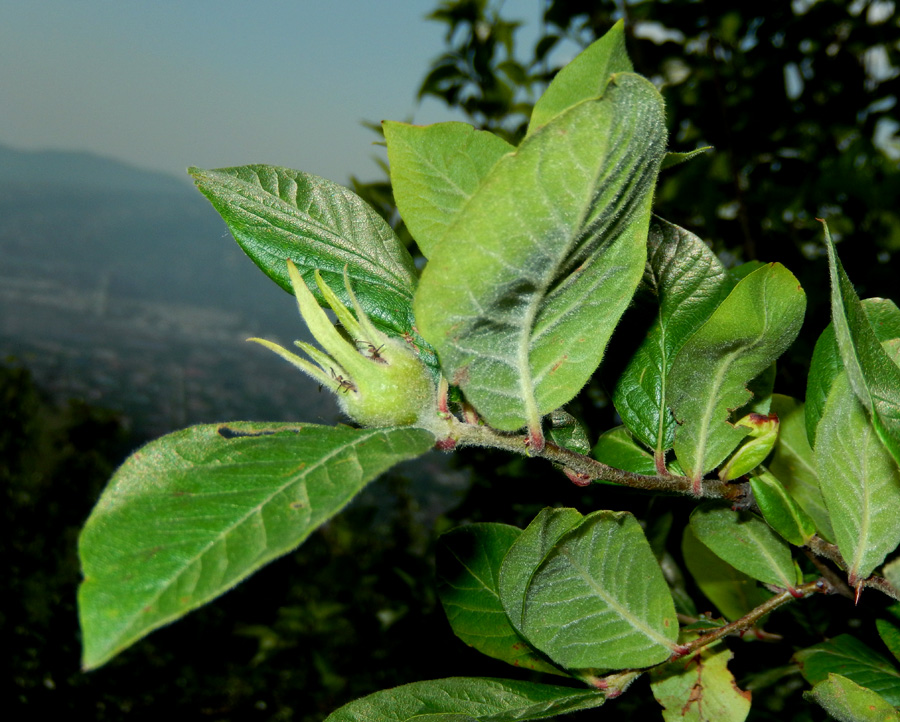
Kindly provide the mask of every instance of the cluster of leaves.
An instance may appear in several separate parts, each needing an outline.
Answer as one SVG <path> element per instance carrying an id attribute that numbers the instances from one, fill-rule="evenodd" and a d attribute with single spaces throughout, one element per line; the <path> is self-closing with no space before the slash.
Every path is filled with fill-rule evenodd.
<path id="1" fill-rule="evenodd" d="M 887 283 L 887 260 L 900 246 L 900 222 L 893 202 L 900 192 L 900 154 L 892 122 L 900 81 L 900 50 L 896 43 L 900 18 L 893 3 L 874 0 L 779 3 L 775 8 L 746 0 L 726 3 L 698 3 L 685 0 L 643 0 L 636 2 L 552 0 L 544 4 L 540 33 L 530 50 L 515 41 L 517 22 L 508 18 L 502 3 L 485 0 L 442 0 L 430 17 L 446 26 L 447 51 L 434 61 L 418 92 L 464 111 L 473 124 L 518 143 L 523 135 L 534 99 L 558 69 L 556 60 L 574 46 L 586 46 L 620 19 L 626 20 L 627 43 L 637 72 L 653 79 L 667 103 L 670 134 L 680 146 L 714 146 L 717 154 L 661 182 L 655 206 L 662 216 L 686 218 L 716 250 L 727 249 L 745 260 L 776 255 L 796 270 L 821 251 L 813 218 L 831 216 L 835 235 L 852 236 L 868 283 L 879 283 L 878 264 Z M 502 109 L 496 107 L 499 97 L 506 100 Z M 851 174 L 854 184 L 840 182 Z M 815 284 L 814 274 L 802 280 Z"/>
<path id="2" fill-rule="evenodd" d="M 699 499 L 682 542 L 687 570 L 724 618 L 697 615 L 694 603 L 669 582 L 639 521 L 628 512 L 545 508 L 524 529 L 493 523 L 462 527 L 443 536 L 438 553 L 439 593 L 454 632 L 479 651 L 514 665 L 582 682 L 581 688 L 525 681 L 462 677 L 414 683 L 353 701 L 327 719 L 530 720 L 599 707 L 646 673 L 667 718 L 744 720 L 751 704 L 728 670 L 724 637 L 753 630 L 760 620 L 787 603 L 819 593 L 859 594 L 868 586 L 900 599 L 900 564 L 892 562 L 874 574 L 900 542 L 895 510 L 900 500 L 900 311 L 890 300 L 859 300 L 826 233 L 832 288 L 832 324 L 821 336 L 813 358 L 807 403 L 773 393 L 775 360 L 793 343 L 803 322 L 806 294 L 782 264 L 751 262 L 728 270 L 697 236 L 650 214 L 658 172 L 694 154 L 668 153 L 663 99 L 653 84 L 633 71 L 620 23 L 559 72 L 536 104 L 519 145 L 460 123 L 384 125 L 393 185 L 400 213 L 428 262 L 420 275 L 390 226 L 352 193 L 323 179 L 281 168 L 254 166 L 191 173 L 249 256 L 275 281 L 296 295 L 301 313 L 323 349 L 297 342 L 313 363 L 271 344 L 265 344 L 347 400 L 343 407 L 369 428 L 237 422 L 193 427 L 156 440 L 131 457 L 116 473 L 84 528 L 80 549 L 85 577 L 79 596 L 86 668 L 97 667 L 144 635 L 208 601 L 303 541 L 384 470 L 433 448 L 485 446 L 553 461 L 578 486 L 603 481 Z M 896 669 L 861 643 L 838 638 L 806 650 L 800 657 L 815 700 L 843 719 L 894 711 Z M 603 434 L 592 450 L 587 429 L 563 409 L 597 371 L 617 324 L 640 286 L 654 299 L 654 321 L 618 379 L 613 400 L 624 424 Z M 896 655 L 898 629 L 885 618 L 881 637 Z M 319 304 L 335 310 L 343 332 L 328 324 Z M 414 390 L 412 406 L 396 402 L 403 389 Z"/>

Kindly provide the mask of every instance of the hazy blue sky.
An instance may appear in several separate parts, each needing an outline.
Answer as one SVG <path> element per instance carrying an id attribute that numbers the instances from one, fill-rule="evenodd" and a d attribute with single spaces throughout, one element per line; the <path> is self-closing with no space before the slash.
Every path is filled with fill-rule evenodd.
<path id="1" fill-rule="evenodd" d="M 0 142 L 21 149 L 86 150 L 178 175 L 188 166 L 215 167 L 260 162 L 289 166 L 345 182 L 351 173 L 370 179 L 379 175 L 372 161 L 374 134 L 360 126 L 360 120 L 411 119 L 424 123 L 451 119 L 442 105 L 433 101 L 418 107 L 414 95 L 430 60 L 442 51 L 444 26 L 423 18 L 438 3 L 433 0 L 0 0 Z M 522 39 L 534 37 L 542 0 L 506 0 L 508 14 L 529 22 Z"/>

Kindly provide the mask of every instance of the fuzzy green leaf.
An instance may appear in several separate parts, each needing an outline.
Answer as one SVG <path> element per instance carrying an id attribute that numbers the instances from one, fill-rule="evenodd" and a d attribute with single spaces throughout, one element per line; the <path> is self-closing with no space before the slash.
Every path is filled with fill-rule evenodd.
<path id="1" fill-rule="evenodd" d="M 736 569 L 715 554 L 705 545 L 701 543 L 688 524 L 683 532 L 682 550 L 687 568 L 697 585 L 703 593 L 718 609 L 723 616 L 730 621 L 735 621 L 766 601 L 771 595 L 759 586 L 753 578 Z"/>
<path id="2" fill-rule="evenodd" d="M 900 627 L 893 623 L 885 619 L 878 619 L 876 622 L 876 627 L 882 640 L 896 660 L 900 661 Z"/>
<path id="3" fill-rule="evenodd" d="M 673 601 L 659 566 L 639 525 L 631 513 L 599 511 L 584 517 L 583 521 L 559 539 L 533 574 L 526 590 L 523 614 L 523 631 L 526 638 L 555 662 L 567 668 L 623 669 L 645 667 L 660 663 L 673 653 L 678 635 L 678 626 Z"/>
<path id="4" fill-rule="evenodd" d="M 559 539 L 569 530 L 581 523 L 583 517 L 576 509 L 558 508 L 546 508 L 540 512 L 522 533 L 510 549 L 502 563 L 499 580 L 499 586 L 501 601 L 511 623 L 518 632 L 523 633 L 523 616 L 525 595 L 534 570 L 538 567 Z"/>
<path id="5" fill-rule="evenodd" d="M 730 413 L 744 406 L 753 398 L 746 385 L 763 372 L 794 340 L 802 323 L 806 302 L 804 293 L 793 274 L 779 264 L 768 264 L 757 269 L 742 279 L 702 326 L 687 340 L 674 360 L 667 392 L 669 403 L 678 422 L 674 446 L 679 462 L 698 487 L 703 475 L 718 465 L 740 442 L 748 430 L 733 427 Z"/>
<path id="6" fill-rule="evenodd" d="M 842 722 L 900 722 L 900 713 L 878 694 L 838 674 L 829 674 L 827 679 L 815 685 L 811 691 L 803 694 L 805 698 L 814 700 L 827 711 L 832 718 Z"/>
<path id="7" fill-rule="evenodd" d="M 499 595 L 499 576 L 501 564 L 507 552 L 523 531 L 515 527 L 497 523 L 480 523 L 457 528 L 441 536 L 436 550 L 438 593 L 454 633 L 464 642 L 487 655 L 519 667 L 548 673 L 561 674 L 559 670 L 533 651 L 512 626 L 502 606 Z"/>
<path id="8" fill-rule="evenodd" d="M 851 635 L 843 634 L 827 641 L 796 652 L 794 658 L 800 666 L 800 671 L 809 683 L 816 684 L 826 679 L 832 673 L 841 675 L 880 694 L 893 705 L 900 705 L 900 671 L 887 659 Z"/>
<path id="9" fill-rule="evenodd" d="M 648 255 L 643 282 L 656 296 L 660 307 L 658 318 L 619 379 L 613 397 L 615 407 L 628 429 L 646 445 L 660 455 L 673 445 L 676 424 L 666 402 L 670 374 L 675 356 L 690 336 L 706 321 L 727 292 L 726 271 L 715 255 L 701 239 L 685 230 L 655 217 L 651 223 L 648 238 Z"/>
<path id="10" fill-rule="evenodd" d="M 661 166 L 661 171 L 664 171 L 694 159 L 694 158 L 714 150 L 713 146 L 706 146 L 687 152 L 668 152 L 665 157 Z"/>
<path id="11" fill-rule="evenodd" d="M 490 132 L 477 130 L 466 123 L 449 122 L 426 126 L 418 126 L 385 120 L 383 127 L 388 150 L 391 181 L 398 209 L 407 227 L 424 255 L 429 258 L 448 229 L 455 221 L 488 172 L 502 156 L 514 150 L 513 146 Z"/>
<path id="12" fill-rule="evenodd" d="M 826 506 L 820 490 L 814 454 L 808 441 L 804 404 L 790 397 L 774 393 L 771 408 L 781 419 L 778 439 L 768 466 L 769 471 L 782 483 L 789 493 L 813 520 L 820 535 L 829 540 L 834 540 L 834 534 Z"/>
<path id="13" fill-rule="evenodd" d="M 561 113 L 582 101 L 602 96 L 614 73 L 632 72 L 633 67 L 628 57 L 625 42 L 624 21 L 619 21 L 602 37 L 595 41 L 558 72 L 534 106 L 527 131 L 528 137 Z"/>
<path id="14" fill-rule="evenodd" d="M 417 281 L 417 273 L 411 257 L 388 224 L 369 206 L 350 190 L 333 182 L 304 172 L 264 165 L 252 165 L 216 170 L 188 169 L 200 191 L 204 194 L 223 218 L 238 244 L 260 269 L 286 291 L 292 292 L 286 261 L 292 260 L 320 303 L 326 305 L 314 281 L 314 270 L 319 270 L 328 286 L 335 290 L 342 303 L 348 307 L 352 304 L 344 286 L 344 268 L 365 312 L 379 329 L 392 336 L 412 338 L 426 364 L 436 366 L 433 350 L 417 335 L 412 309 L 412 300 Z"/>
<path id="15" fill-rule="evenodd" d="M 690 521 L 691 527 L 698 540 L 708 547 L 712 552 L 732 566 L 757 580 L 786 589 L 793 589 L 797 582 L 797 575 L 789 546 L 770 526 L 757 516 L 748 512 L 737 512 L 717 501 L 698 506 L 691 515 Z"/>
<path id="16" fill-rule="evenodd" d="M 851 585 L 868 576 L 900 542 L 900 526 L 897 522 L 897 510 L 900 506 L 900 471 L 894 458 L 884 446 L 862 403 L 851 386 L 849 375 L 845 369 L 834 381 L 817 432 L 816 459 L 821 491 L 827 507 L 834 534 L 834 539 L 847 563 Z M 896 350 L 900 352 L 900 341 L 890 341 Z"/>
<path id="17" fill-rule="evenodd" d="M 636 442 L 629 431 L 625 426 L 618 426 L 602 434 L 598 440 L 592 452 L 596 459 L 612 467 L 628 471 L 650 475 L 655 475 L 657 471 L 653 454 Z"/>
<path id="18" fill-rule="evenodd" d="M 866 409 L 872 416 L 872 421 L 877 434 L 896 461 L 900 464 L 900 367 L 884 350 L 851 283 L 839 261 L 826 224 L 825 229 L 832 287 L 832 319 L 842 362 L 849 378 L 851 387 Z"/>
<path id="19" fill-rule="evenodd" d="M 79 612 L 84 641 L 83 666 L 94 669 L 149 632 L 180 617 L 224 592 L 265 564 L 297 547 L 313 530 L 340 511 L 369 481 L 400 461 L 419 456 L 432 446 L 435 438 L 428 432 L 407 428 L 358 430 L 347 427 L 236 422 L 192 427 L 155 440 L 131 456 L 113 476 L 82 531 L 79 547 L 84 579 L 79 591 Z"/>
<path id="20" fill-rule="evenodd" d="M 438 680 L 418 682 L 378 692 L 350 703 L 328 716 L 324 722 L 408 722 L 423 715 L 465 715 L 482 722 L 527 722 L 579 710 L 597 708 L 605 702 L 605 695 L 594 691 L 518 681 L 487 678 L 450 678 Z"/>
<path id="21" fill-rule="evenodd" d="M 414 303 L 420 331 L 438 351 L 444 372 L 492 426 L 504 430 L 539 427 L 541 417 L 570 401 L 597 368 L 616 323 L 629 302 L 644 266 L 646 235 L 652 191 L 665 143 L 664 115 L 660 96 L 648 81 L 631 74 L 621 74 L 600 99 L 584 101 L 555 118 L 494 166 L 426 265 Z"/>
<path id="22" fill-rule="evenodd" d="M 806 427 L 810 445 L 815 446 L 816 429 L 825 407 L 825 403 L 833 381 L 843 368 L 843 364 L 834 329 L 834 324 L 830 323 L 824 330 L 816 343 L 810 365 L 806 396 Z M 871 298 L 860 301 L 876 337 L 881 342 L 900 337 L 900 310 L 893 301 L 879 298 Z"/>
<path id="23" fill-rule="evenodd" d="M 765 521 L 788 542 L 797 546 L 804 546 L 816 532 L 815 522 L 790 495 L 786 489 L 774 475 L 768 471 L 751 475 L 750 483 L 757 505 Z"/>
<path id="24" fill-rule="evenodd" d="M 883 571 L 884 576 L 888 581 L 896 590 L 900 591 L 900 558 L 896 558 L 884 566 Z"/>
<path id="25" fill-rule="evenodd" d="M 726 663 L 734 656 L 727 647 L 720 643 L 701 648 L 699 652 L 651 670 L 651 687 L 654 697 L 663 707 L 663 719 L 667 722 L 743 722 L 749 713 L 751 705 L 751 693 L 740 690 Z"/>
<path id="26" fill-rule="evenodd" d="M 548 432 L 549 439 L 557 445 L 580 454 L 589 454 L 591 449 L 590 444 L 585 426 L 572 415 L 562 409 L 557 409 L 549 415 L 550 425 Z"/>

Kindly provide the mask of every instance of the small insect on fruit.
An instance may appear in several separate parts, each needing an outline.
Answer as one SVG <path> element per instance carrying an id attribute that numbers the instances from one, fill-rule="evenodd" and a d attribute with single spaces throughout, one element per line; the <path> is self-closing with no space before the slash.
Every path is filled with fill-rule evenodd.
<path id="1" fill-rule="evenodd" d="M 364 349 L 365 351 L 364 355 L 373 360 L 382 362 L 383 360 L 380 353 L 385 346 L 383 344 L 377 347 L 371 342 L 360 341 L 355 343 L 357 346 Z"/>
<path id="2" fill-rule="evenodd" d="M 338 382 L 338 386 L 337 390 L 346 393 L 351 390 L 355 391 L 357 390 L 354 384 L 350 381 L 346 379 L 341 375 L 335 373 L 334 369 L 330 367 L 331 374 L 334 380 Z"/>

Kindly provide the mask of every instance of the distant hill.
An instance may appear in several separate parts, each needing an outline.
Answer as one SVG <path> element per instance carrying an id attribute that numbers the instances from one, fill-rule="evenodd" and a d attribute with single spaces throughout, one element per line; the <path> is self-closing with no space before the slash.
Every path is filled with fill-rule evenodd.
<path id="1" fill-rule="evenodd" d="M 240 249 L 211 205 L 189 182 L 86 153 L 17 151 L 0 145 L 0 361 L 11 355 L 27 363 L 40 383 L 60 399 L 78 397 L 123 411 L 141 433 L 156 434 L 191 423 L 235 419 L 326 419 L 336 408 L 329 394 L 316 394 L 316 385 L 260 346 L 245 343 L 247 336 L 261 336 L 284 343 L 307 336 L 293 299 L 262 274 Z"/>
<path id="2" fill-rule="evenodd" d="M 214 307 L 242 313 L 249 321 L 262 320 L 283 326 L 286 294 L 271 283 L 243 254 L 212 207 L 189 181 L 142 169 L 87 153 L 47 151 L 32 152 L 16 150 L 0 145 L 0 276 L 57 280 L 84 290 L 103 286 L 111 296 Z"/>
<path id="3" fill-rule="evenodd" d="M 170 193 L 186 194 L 191 188 L 186 176 L 184 180 L 162 173 L 144 170 L 110 159 L 85 152 L 59 151 L 23 151 L 0 145 L 0 184 L 14 184 L 20 186 L 49 186 L 78 187 L 82 189 L 135 192 Z"/>

